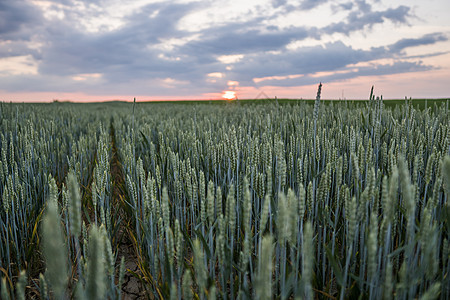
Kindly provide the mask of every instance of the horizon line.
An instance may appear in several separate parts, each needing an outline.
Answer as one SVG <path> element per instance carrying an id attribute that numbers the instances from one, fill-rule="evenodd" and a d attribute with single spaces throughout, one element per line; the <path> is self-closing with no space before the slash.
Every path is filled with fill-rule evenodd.
<path id="1" fill-rule="evenodd" d="M 245 98 L 241 99 L 236 99 L 229 100 L 225 99 L 148 99 L 140 100 L 136 99 L 136 102 L 142 103 L 157 102 L 206 102 L 210 101 L 221 102 L 228 102 L 251 101 L 266 101 L 270 100 L 275 101 L 279 100 L 296 101 L 315 101 L 315 98 L 261 98 L 257 99 L 253 98 Z M 27 101 L 23 101 L 5 100 L 1 99 L 0 103 L 28 103 L 32 104 L 65 103 L 96 103 L 119 102 L 133 103 L 135 100 L 116 99 L 94 100 L 82 100 L 64 99 L 62 100 L 58 99 L 54 99 L 46 101 L 35 101 L 31 100 Z M 450 97 L 444 97 L 426 98 L 420 97 L 416 98 L 410 97 L 403 98 L 386 98 L 381 100 L 386 101 L 413 100 L 450 100 Z M 325 98 L 319 100 L 326 101 L 367 101 L 370 99 L 353 98 L 347 99 L 349 98 Z"/>

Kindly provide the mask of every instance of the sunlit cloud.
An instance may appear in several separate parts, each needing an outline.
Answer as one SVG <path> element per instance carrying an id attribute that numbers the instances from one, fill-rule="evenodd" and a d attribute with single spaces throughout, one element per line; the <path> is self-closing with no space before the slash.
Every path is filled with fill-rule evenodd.
<path id="1" fill-rule="evenodd" d="M 269 76 L 258 78 L 253 78 L 254 83 L 258 83 L 266 81 L 281 80 L 292 79 L 299 78 L 305 76 L 302 74 L 298 74 L 294 75 L 278 76 Z"/>
<path id="2" fill-rule="evenodd" d="M 220 72 L 214 72 L 207 74 L 208 77 L 217 78 L 223 78 L 224 76 L 224 74 Z"/>
<path id="3" fill-rule="evenodd" d="M 190 42 L 200 39 L 200 35 L 198 34 L 194 34 L 183 37 L 171 38 L 160 38 L 158 39 L 159 43 L 155 44 L 151 43 L 146 46 L 150 49 L 156 49 L 165 52 L 171 52 L 178 49 L 178 48 L 183 46 Z"/>
<path id="4" fill-rule="evenodd" d="M 170 77 L 159 80 L 158 79 L 159 85 L 160 83 L 163 87 L 170 88 L 175 88 L 181 86 L 190 84 L 189 83 L 189 81 L 185 80 L 179 80 L 172 78 L 168 78 Z"/>
<path id="5" fill-rule="evenodd" d="M 180 61 L 181 59 L 181 57 L 177 56 L 169 56 L 163 53 L 159 53 L 161 54 L 158 54 L 158 58 L 165 60 L 172 61 Z"/>
<path id="6" fill-rule="evenodd" d="M 244 55 L 238 54 L 234 55 L 223 55 L 218 57 L 217 60 L 221 62 L 222 63 L 227 64 L 231 64 L 239 62 L 240 60 L 244 58 Z"/>
<path id="7" fill-rule="evenodd" d="M 346 74 L 359 71 L 359 69 L 355 68 L 348 69 L 342 70 L 332 71 L 316 72 L 309 75 L 310 77 L 317 78 L 325 77 L 340 74 Z"/>
<path id="8" fill-rule="evenodd" d="M 15 56 L 3 58 L 0 58 L 0 76 L 5 76 L 26 75 L 38 75 L 38 63 L 33 59 L 31 55 L 23 55 L 21 56 Z"/>
<path id="9" fill-rule="evenodd" d="M 220 81 L 221 80 L 225 77 L 225 74 L 221 72 L 212 72 L 207 74 L 207 78 L 206 81 L 210 83 L 216 83 Z"/>
<path id="10" fill-rule="evenodd" d="M 93 73 L 89 74 L 78 74 L 77 76 L 73 76 L 72 79 L 76 81 L 80 81 L 93 80 L 98 79 L 102 77 L 102 74 L 98 73 Z"/>

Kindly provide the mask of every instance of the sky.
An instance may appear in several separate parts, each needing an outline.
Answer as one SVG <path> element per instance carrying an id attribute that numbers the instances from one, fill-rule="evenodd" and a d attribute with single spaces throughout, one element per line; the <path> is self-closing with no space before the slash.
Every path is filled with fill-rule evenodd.
<path id="1" fill-rule="evenodd" d="M 0 101 L 42 101 L 63 100 L 82 101 L 129 100 L 210 99 L 219 99 L 225 94 L 243 98 L 270 97 L 302 99 L 315 97 L 318 83 L 323 82 L 322 97 L 329 99 L 365 99 L 369 97 L 371 85 L 375 85 L 375 94 L 388 98 L 427 98 L 450 97 L 450 24 L 449 20 L 450 0 L 357 0 L 239 0 L 179 1 L 137 0 L 0 0 Z"/>

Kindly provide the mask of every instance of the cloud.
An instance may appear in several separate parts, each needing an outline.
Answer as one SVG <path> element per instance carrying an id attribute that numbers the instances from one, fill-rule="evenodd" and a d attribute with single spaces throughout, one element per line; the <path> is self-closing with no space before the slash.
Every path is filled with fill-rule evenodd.
<path id="1" fill-rule="evenodd" d="M 419 46 L 424 45 L 428 45 L 443 41 L 448 41 L 448 37 L 442 33 L 430 33 L 432 34 L 427 34 L 419 38 L 416 38 L 402 39 L 398 41 L 392 45 L 389 46 L 389 49 L 394 52 L 399 52 L 405 49 L 406 48 Z"/>
<path id="2" fill-rule="evenodd" d="M 111 80 L 120 72 L 122 78 L 141 76 L 145 73 L 156 75 L 164 70 L 172 71 L 183 64 L 175 61 L 167 61 L 157 56 L 162 52 L 151 47 L 159 43 L 161 39 L 179 37 L 183 36 L 183 32 L 176 29 L 176 23 L 170 20 L 177 20 L 196 6 L 192 4 L 168 4 L 158 3 L 145 6 L 135 13 L 126 17 L 126 25 L 114 31 L 91 34 L 87 34 L 71 27 L 63 21 L 49 30 L 48 43 L 42 50 L 44 58 L 40 68 L 41 73 L 65 75 L 83 73 L 105 73 Z M 160 11 L 153 17 L 149 17 L 154 11 Z"/>
<path id="3" fill-rule="evenodd" d="M 14 1 L 0 1 L 0 40 L 28 40 L 30 37 L 29 28 L 38 24 L 42 20 L 36 7 L 23 0 L 18 0 Z"/>
<path id="4" fill-rule="evenodd" d="M 378 76 L 395 74 L 426 71 L 431 70 L 432 66 L 425 65 L 420 62 L 415 62 L 397 61 L 391 64 L 378 64 L 371 66 L 344 69 L 340 72 L 331 72 L 327 74 L 315 76 L 314 74 L 293 78 L 287 78 L 279 80 L 275 79 L 264 80 L 258 83 L 258 86 L 277 86 L 288 87 L 308 85 L 315 84 L 319 82 L 326 83 L 346 80 L 357 77 L 368 76 Z"/>
<path id="5" fill-rule="evenodd" d="M 344 21 L 333 23 L 323 28 L 323 32 L 328 34 L 341 33 L 347 35 L 353 32 L 365 29 L 371 29 L 376 24 L 380 24 L 389 21 L 396 23 L 406 24 L 409 16 L 411 16 L 409 7 L 401 5 L 396 8 L 390 8 L 383 11 L 373 11 L 370 5 L 364 1 L 357 1 L 358 7 L 350 12 L 346 20 Z"/>
<path id="6" fill-rule="evenodd" d="M 250 55 L 234 66 L 231 76 L 242 83 L 250 85 L 254 84 L 253 79 L 258 78 L 276 76 L 285 76 L 299 74 L 304 75 L 301 79 L 273 80 L 281 85 L 292 83 L 298 84 L 303 83 L 313 74 L 320 72 L 328 72 L 334 74 L 324 78 L 324 80 L 336 80 L 340 78 L 347 78 L 371 75 L 382 75 L 390 73 L 395 74 L 401 72 L 412 72 L 429 70 L 435 68 L 418 61 L 414 62 L 406 61 L 402 61 L 397 50 L 391 50 L 398 48 L 395 44 L 384 47 L 373 47 L 368 50 L 356 49 L 341 42 L 333 42 L 321 46 L 303 47 L 293 50 L 286 50 L 281 53 L 273 54 L 256 54 Z M 384 59 L 394 59 L 395 63 L 383 65 L 379 63 L 371 63 L 367 66 L 363 67 L 357 67 L 357 71 L 353 71 L 355 65 L 379 60 Z M 417 38 L 425 43 L 432 43 L 425 35 L 425 38 Z M 433 43 L 440 40 L 438 34 Z M 404 57 L 406 60 L 411 58 Z"/>
<path id="7" fill-rule="evenodd" d="M 450 51 L 443 51 L 441 52 L 436 52 L 428 53 L 420 55 L 403 56 L 403 59 L 421 59 L 433 57 L 445 55 L 450 53 Z"/>
<path id="8" fill-rule="evenodd" d="M 120 90 L 119 85 L 143 84 L 148 92 L 149 83 L 157 84 L 166 78 L 177 77 L 181 79 L 192 77 L 193 66 L 198 65 L 198 59 L 193 55 L 185 55 L 182 60 L 167 60 L 171 53 L 166 53 L 153 47 L 165 39 L 185 37 L 186 33 L 176 28 L 177 23 L 172 20 L 178 20 L 197 7 L 197 3 L 179 4 L 173 4 L 161 2 L 144 6 L 130 15 L 126 16 L 125 25 L 116 30 L 104 32 L 91 33 L 83 31 L 81 27 L 73 26 L 79 16 L 71 11 L 73 7 L 65 7 L 65 19 L 44 20 L 43 25 L 44 30 L 39 32 L 45 42 L 38 51 L 29 48 L 26 43 L 9 43 L 7 48 L 1 47 L 0 53 L 2 57 L 28 54 L 33 51 L 36 57 L 40 56 L 38 71 L 40 76 L 15 76 L 7 80 L 1 79 L 0 88 L 7 90 L 24 90 L 23 82 L 27 82 L 27 88 L 43 91 L 47 90 L 76 91 L 88 89 L 92 91 L 91 84 L 91 78 L 81 81 L 72 79 L 79 78 L 78 74 L 102 74 L 102 80 L 96 82 L 98 91 L 109 91 Z M 171 87 L 181 82 L 175 79 L 171 83 Z M 218 63 L 212 57 L 209 62 Z M 216 70 L 212 67 L 209 73 Z M 59 82 L 55 86 L 52 82 Z M 193 76 L 198 77 L 199 73 Z"/>
<path id="9" fill-rule="evenodd" d="M 3 58 L 19 56 L 30 55 L 34 58 L 36 59 L 40 59 L 40 53 L 41 52 L 36 49 L 30 48 L 29 42 L 27 41 L 19 40 L 17 40 L 12 41 L 5 41 L 3 45 L 0 46 L 0 58 Z"/>
<path id="10" fill-rule="evenodd" d="M 335 12 L 341 10 L 345 10 L 343 11 L 350 10 L 354 7 L 354 3 L 352 2 L 347 2 L 345 3 L 340 3 L 332 5 L 332 7 Z"/>
<path id="11" fill-rule="evenodd" d="M 319 6 L 320 5 L 325 3 L 329 1 L 327 0 L 303 0 L 300 5 L 300 8 L 304 10 L 310 10 Z"/>
<path id="12" fill-rule="evenodd" d="M 272 0 L 272 6 L 275 8 L 281 7 L 286 5 L 287 4 L 287 0 Z"/>
<path id="13" fill-rule="evenodd" d="M 310 30 L 300 27 L 293 27 L 283 30 L 271 27 L 269 31 L 263 31 L 259 29 L 246 29 L 242 26 L 244 29 L 237 31 L 231 31 L 228 26 L 214 29 L 203 32 L 203 39 L 191 42 L 187 46 L 188 50 L 194 50 L 198 53 L 204 53 L 226 55 L 258 52 L 280 50 L 294 40 L 302 40 L 314 34 L 314 30 Z"/>
<path id="14" fill-rule="evenodd" d="M 254 77 L 280 76 L 295 74 L 308 74 L 325 71 L 334 71 L 344 67 L 350 64 L 354 64 L 363 61 L 368 61 L 379 58 L 384 50 L 374 49 L 370 51 L 357 50 L 350 47 L 341 42 L 335 42 L 320 46 L 303 47 L 295 50 L 286 50 L 279 54 L 255 54 L 248 57 L 240 63 L 233 67 L 233 77 L 235 77 L 240 81 L 250 83 Z"/>

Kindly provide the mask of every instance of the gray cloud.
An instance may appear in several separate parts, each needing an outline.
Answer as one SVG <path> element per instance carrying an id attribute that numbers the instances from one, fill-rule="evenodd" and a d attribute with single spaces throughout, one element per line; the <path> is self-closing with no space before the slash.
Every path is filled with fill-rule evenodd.
<path id="1" fill-rule="evenodd" d="M 326 83 L 340 81 L 363 76 L 378 76 L 411 72 L 426 71 L 431 70 L 433 67 L 425 65 L 420 62 L 414 62 L 398 61 L 392 64 L 386 64 L 369 67 L 360 67 L 355 70 L 346 70 L 349 72 L 342 72 L 331 74 L 332 75 L 314 76 L 307 75 L 297 78 L 291 78 L 280 80 L 273 79 L 264 81 L 256 85 L 258 86 L 271 86 L 269 85 L 288 87 L 315 84 L 319 82 Z"/>
<path id="2" fill-rule="evenodd" d="M 228 26 L 223 27 L 211 30 L 203 33 L 204 37 L 202 40 L 192 42 L 187 46 L 188 50 L 192 50 L 196 49 L 199 53 L 205 53 L 221 55 L 238 54 L 277 50 L 281 49 L 294 40 L 302 40 L 315 34 L 315 29 L 308 30 L 307 28 L 295 27 L 283 30 L 279 30 L 273 27 L 269 27 L 270 31 L 266 32 L 255 29 L 245 29 L 245 25 L 243 30 L 235 31 L 230 30 Z"/>
<path id="3" fill-rule="evenodd" d="M 333 8 L 336 10 L 334 11 L 341 10 L 350 10 L 354 7 L 354 3 L 352 2 L 345 2 L 347 3 L 336 4 L 338 5 L 333 5 Z"/>
<path id="4" fill-rule="evenodd" d="M 168 5 L 159 3 L 145 6 L 138 12 L 128 17 L 126 25 L 119 29 L 111 32 L 94 34 L 87 34 L 74 29 L 62 22 L 49 30 L 49 43 L 43 48 L 44 58 L 39 70 L 44 73 L 66 75 L 81 73 L 105 73 L 113 80 L 118 72 L 124 78 L 141 76 L 145 73 L 156 75 L 163 70 L 170 73 L 183 65 L 179 63 L 165 61 L 158 58 L 158 52 L 150 47 L 160 43 L 160 39 L 181 37 L 185 34 L 175 28 L 176 24 L 172 20 L 180 18 L 196 6 L 192 4 L 185 5 L 177 4 Z M 156 10 L 160 11 L 154 18 L 149 18 L 150 14 Z"/>
<path id="5" fill-rule="evenodd" d="M 39 51 L 35 49 L 30 49 L 28 41 L 19 40 L 15 40 L 13 41 L 9 41 L 8 44 L 7 44 L 2 47 L 0 47 L 0 58 L 5 58 L 15 56 L 21 56 L 30 55 L 34 58 L 39 60 L 41 57 L 40 51 Z"/>
<path id="6" fill-rule="evenodd" d="M 389 49 L 394 52 L 399 52 L 406 48 L 424 45 L 427 45 L 434 44 L 441 41 L 447 41 L 448 37 L 441 33 L 430 33 L 432 34 L 427 34 L 419 38 L 416 38 L 402 39 L 393 44 L 394 45 L 389 46 Z"/>
<path id="7" fill-rule="evenodd" d="M 327 0 L 303 0 L 300 5 L 300 8 L 304 10 L 309 10 L 315 8 L 320 5 L 325 3 L 329 1 Z"/>
<path id="8" fill-rule="evenodd" d="M 272 6 L 276 8 L 281 7 L 287 4 L 287 0 L 272 0 Z"/>
<path id="9" fill-rule="evenodd" d="M 450 52 L 450 51 L 446 51 L 442 52 L 436 52 L 419 55 L 405 56 L 404 55 L 403 59 L 421 59 L 426 58 L 439 56 L 449 54 Z"/>
<path id="10" fill-rule="evenodd" d="M 30 40 L 30 32 L 29 28 L 38 25 L 42 19 L 38 10 L 36 7 L 23 0 L 10 1 L 6 0 L 0 0 L 0 40 Z"/>
<path id="11" fill-rule="evenodd" d="M 341 41 L 325 45 L 325 47 L 320 46 L 310 47 L 304 47 L 291 51 L 285 51 L 279 55 L 275 54 L 268 54 L 260 55 L 256 54 L 246 58 L 243 62 L 236 64 L 233 70 L 233 78 L 236 77 L 240 80 L 249 84 L 256 77 L 283 76 L 294 74 L 307 74 L 324 71 L 333 71 L 344 67 L 349 64 L 370 60 L 377 56 L 370 52 L 366 52 L 361 50 L 356 50 L 344 45 Z"/>
<path id="12" fill-rule="evenodd" d="M 410 8 L 402 5 L 396 8 L 392 8 L 382 11 L 373 11 L 370 5 L 364 1 L 357 1 L 358 9 L 350 12 L 346 20 L 341 22 L 333 23 L 323 28 L 323 32 L 328 34 L 341 33 L 348 35 L 352 32 L 362 30 L 366 28 L 370 29 L 374 25 L 383 23 L 387 20 L 396 23 L 402 23 L 406 24 L 409 16 L 410 18 Z"/>
<path id="13" fill-rule="evenodd" d="M 358 72 L 347 72 L 343 75 L 339 73 L 330 77 L 324 78 L 328 80 L 337 79 L 341 76 L 345 79 L 360 76 L 389 74 L 390 71 L 396 73 L 429 70 L 431 66 L 424 65 L 421 63 L 416 63 L 401 61 L 398 55 L 398 48 L 395 44 L 384 47 L 374 47 L 368 50 L 355 49 L 340 42 L 327 43 L 325 46 L 305 47 L 290 51 L 286 50 L 279 54 L 256 54 L 250 55 L 244 60 L 235 65 L 233 70 L 232 77 L 246 84 L 252 84 L 254 78 L 259 78 L 275 76 L 284 76 L 296 74 L 302 74 L 306 75 L 321 72 L 333 72 L 346 70 L 347 66 L 363 62 L 367 62 L 380 59 L 396 59 L 396 62 L 392 65 L 381 66 L 375 65 L 371 67 L 358 68 Z M 274 83 L 278 83 L 282 85 L 288 85 L 291 83 L 299 84 L 304 80 L 289 79 L 285 81 L 273 80 Z M 427 35 L 422 38 L 418 38 L 413 45 L 426 44 L 432 43 Z M 435 38 L 435 42 L 439 41 L 439 38 Z M 372 75 L 369 70 L 374 70 Z M 405 59 L 411 59 L 406 56 Z M 266 84 L 265 80 L 262 84 Z"/>
<path id="14" fill-rule="evenodd" d="M 20 8 L 22 3 L 19 3 L 7 1 L 1 1 L 0 4 L 0 34 L 4 35 L 3 34 L 12 32 L 17 31 L 20 27 L 30 16 L 27 12 L 23 13 Z"/>

